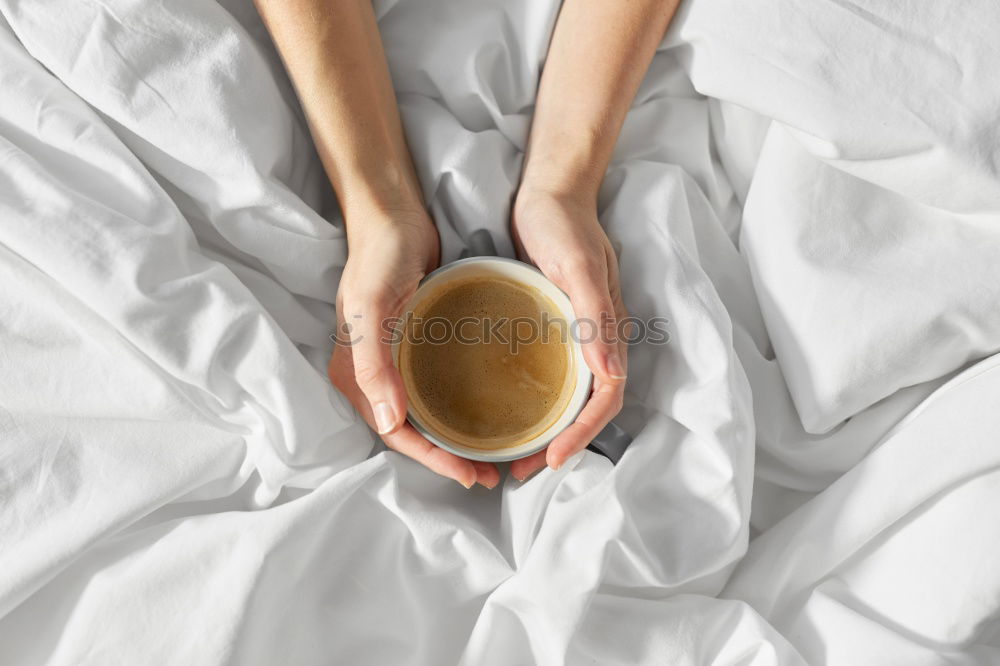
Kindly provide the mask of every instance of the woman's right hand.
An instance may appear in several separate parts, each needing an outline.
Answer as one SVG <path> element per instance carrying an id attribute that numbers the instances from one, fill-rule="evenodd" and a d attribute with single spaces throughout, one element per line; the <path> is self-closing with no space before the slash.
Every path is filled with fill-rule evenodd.
<path id="1" fill-rule="evenodd" d="M 335 387 L 348 398 L 364 419 L 381 437 L 388 447 L 423 464 L 436 473 L 455 480 L 467 488 L 477 482 L 491 489 L 500 481 L 496 465 L 461 458 L 431 443 L 406 422 L 407 399 L 401 375 L 394 365 L 387 333 L 382 323 L 401 316 L 403 307 L 415 291 L 421 279 L 439 264 L 439 241 L 436 229 L 425 210 L 415 207 L 404 210 L 378 210 L 362 214 L 352 211 L 348 229 L 349 254 L 337 295 L 337 343 L 328 367 L 328 373 Z"/>

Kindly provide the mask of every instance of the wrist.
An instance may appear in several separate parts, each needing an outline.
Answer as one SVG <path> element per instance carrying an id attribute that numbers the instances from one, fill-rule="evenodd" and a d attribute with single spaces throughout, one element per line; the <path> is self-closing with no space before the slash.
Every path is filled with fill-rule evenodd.
<path id="1" fill-rule="evenodd" d="M 436 229 L 427 210 L 421 205 L 406 203 L 384 201 L 365 203 L 356 202 L 351 208 L 343 210 L 344 219 L 349 245 L 367 238 L 375 239 L 384 238 L 386 234 L 403 230 L 436 233 Z"/>
<path id="2" fill-rule="evenodd" d="M 592 210 L 596 215 L 597 199 L 596 189 L 588 185 L 583 185 L 578 181 L 560 181 L 545 179 L 526 178 L 522 179 L 513 206 L 513 212 L 515 216 L 539 209 L 549 209 L 553 206 L 557 206 L 562 209 L 581 213 Z"/>
<path id="3" fill-rule="evenodd" d="M 568 176 L 564 174 L 533 174 L 525 173 L 518 189 L 517 199 L 537 199 L 544 198 L 578 206 L 591 205 L 596 206 L 597 199 L 600 182 L 590 178 Z"/>
<path id="4" fill-rule="evenodd" d="M 398 219 L 410 222 L 424 218 L 429 222 L 424 200 L 416 181 L 416 175 L 409 178 L 399 174 L 397 170 L 384 169 L 377 174 L 369 174 L 340 178 L 335 187 L 338 202 L 348 228 L 358 224 L 367 225 L 369 220 L 389 222 Z"/>
<path id="5" fill-rule="evenodd" d="M 597 166 L 601 163 L 586 156 L 577 157 L 565 153 L 558 155 L 533 151 L 528 156 L 523 171 L 520 189 L 526 192 L 543 194 L 563 200 L 576 201 L 582 203 L 590 201 L 596 203 L 598 193 L 606 170 Z"/>
<path id="6" fill-rule="evenodd" d="M 542 118 L 537 118 L 532 128 L 522 173 L 522 190 L 547 193 L 563 200 L 596 201 L 599 189 L 604 177 L 609 157 L 601 147 L 601 133 L 580 124 L 574 124 L 573 130 L 547 122 Z"/>

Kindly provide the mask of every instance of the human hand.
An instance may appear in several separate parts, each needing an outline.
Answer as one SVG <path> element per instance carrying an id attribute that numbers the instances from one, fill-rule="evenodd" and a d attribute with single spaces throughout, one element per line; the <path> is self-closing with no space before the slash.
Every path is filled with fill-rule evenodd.
<path id="1" fill-rule="evenodd" d="M 390 345 L 381 324 L 388 319 L 402 316 L 402 308 L 413 294 L 423 276 L 436 267 L 439 261 L 439 242 L 436 230 L 426 211 L 419 209 L 376 212 L 364 215 L 359 224 L 348 223 L 349 254 L 337 295 L 337 344 L 328 366 L 328 373 L 335 387 L 344 394 L 370 426 L 377 431 L 388 447 L 414 459 L 440 475 L 456 480 L 467 488 L 477 482 L 491 489 L 500 481 L 496 465 L 461 458 L 431 443 L 406 422 L 407 399 L 402 378 L 393 363 Z"/>
<path id="2" fill-rule="evenodd" d="M 585 359 L 594 376 L 594 386 L 590 399 L 575 421 L 552 441 L 546 449 L 510 464 L 513 477 L 523 480 L 546 464 L 556 470 L 571 456 L 585 448 L 622 408 L 627 362 L 627 343 L 618 340 L 617 322 L 628 316 L 621 299 L 617 259 L 613 249 L 597 218 L 596 198 L 567 196 L 537 191 L 522 186 L 516 198 L 511 221 L 513 239 L 520 255 L 537 266 L 545 275 L 569 296 L 577 319 L 581 321 L 580 335 Z"/>

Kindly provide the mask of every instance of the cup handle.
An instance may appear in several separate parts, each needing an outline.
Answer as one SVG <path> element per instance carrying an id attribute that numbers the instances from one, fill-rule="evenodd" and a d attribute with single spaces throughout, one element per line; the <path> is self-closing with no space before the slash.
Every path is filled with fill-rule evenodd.
<path id="1" fill-rule="evenodd" d="M 609 458 L 613 464 L 617 464 L 632 441 L 632 437 L 624 430 L 611 421 L 597 435 L 592 441 L 588 448 Z"/>

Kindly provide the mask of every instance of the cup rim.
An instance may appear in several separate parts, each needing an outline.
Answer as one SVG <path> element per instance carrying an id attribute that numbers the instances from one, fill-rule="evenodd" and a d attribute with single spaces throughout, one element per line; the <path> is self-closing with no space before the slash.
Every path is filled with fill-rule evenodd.
<path id="1" fill-rule="evenodd" d="M 471 448 L 450 442 L 437 435 L 422 423 L 412 408 L 412 401 L 407 400 L 407 421 L 424 437 L 437 446 L 458 456 L 471 460 L 489 462 L 505 462 L 527 457 L 542 450 L 567 427 L 575 421 L 589 400 L 593 385 L 593 374 L 584 360 L 580 343 L 569 337 L 574 359 L 579 367 L 576 386 L 570 398 L 570 402 L 552 425 L 527 442 L 516 446 L 492 450 Z M 441 266 L 429 273 L 421 279 L 416 290 L 403 307 L 403 315 L 411 310 L 422 288 L 433 279 L 460 266 L 476 263 L 489 263 L 500 262 L 531 271 L 565 299 L 569 313 L 575 323 L 576 315 L 567 295 L 536 267 L 523 261 L 506 257 L 477 256 L 460 259 Z M 398 357 L 400 341 L 397 336 L 392 345 L 393 364 L 398 368 Z M 565 310 L 561 304 L 556 303 L 560 310 Z M 558 428 L 559 423 L 565 420 L 565 424 Z"/>

